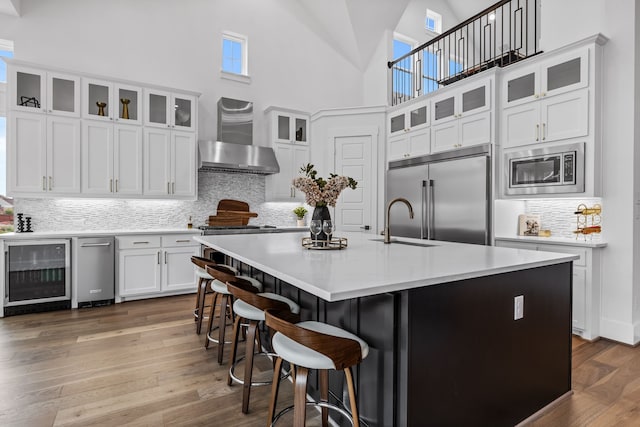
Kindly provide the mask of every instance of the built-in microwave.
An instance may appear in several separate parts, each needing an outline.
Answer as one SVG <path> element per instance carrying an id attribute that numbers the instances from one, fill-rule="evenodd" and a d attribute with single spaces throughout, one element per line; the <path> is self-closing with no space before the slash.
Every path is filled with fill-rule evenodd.
<path id="1" fill-rule="evenodd" d="M 568 193 L 577 193 L 584 192 L 584 142 L 551 146 L 523 151 L 513 151 L 504 153 L 505 189 L 505 195 L 522 195 Z"/>

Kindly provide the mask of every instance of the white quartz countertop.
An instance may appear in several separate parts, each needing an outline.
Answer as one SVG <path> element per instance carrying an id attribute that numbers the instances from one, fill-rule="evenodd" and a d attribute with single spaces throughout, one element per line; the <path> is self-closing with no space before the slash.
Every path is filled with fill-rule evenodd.
<path id="1" fill-rule="evenodd" d="M 131 235 L 172 234 L 187 234 L 200 235 L 202 230 L 185 228 L 179 229 L 173 228 L 171 229 L 155 229 L 133 230 L 102 230 L 80 231 L 68 231 L 40 232 L 6 233 L 0 235 L 0 239 L 8 240 L 31 239 L 62 238 L 83 237 L 95 237 L 108 236 Z"/>
<path id="2" fill-rule="evenodd" d="M 495 237 L 495 241 L 508 241 L 530 243 L 558 245 L 583 247 L 598 248 L 606 247 L 608 243 L 598 240 L 591 240 L 587 235 L 586 239 L 580 236 L 574 239 L 559 237 L 547 237 L 525 236 L 512 236 L 506 237 L 500 236 L 502 237 Z"/>
<path id="3" fill-rule="evenodd" d="M 394 238 L 395 243 L 383 244 L 379 235 L 361 233 L 340 233 L 340 237 L 348 238 L 348 247 L 341 250 L 309 250 L 301 246 L 302 237 L 310 236 L 306 233 L 298 233 L 206 236 L 195 236 L 195 240 L 256 268 L 327 301 L 336 301 L 396 291 L 478 277 L 567 262 L 578 259 L 577 255 L 477 245 L 403 238 Z M 429 247 L 402 244 L 397 241 L 433 245 Z"/>

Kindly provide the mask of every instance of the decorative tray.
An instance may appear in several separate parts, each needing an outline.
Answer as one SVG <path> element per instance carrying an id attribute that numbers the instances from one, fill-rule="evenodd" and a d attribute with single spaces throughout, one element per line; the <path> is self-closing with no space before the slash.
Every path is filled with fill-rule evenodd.
<path id="1" fill-rule="evenodd" d="M 303 237 L 302 240 L 302 246 L 307 249 L 320 250 L 339 250 L 347 247 L 347 239 L 345 238 L 335 237 L 329 240 L 316 240 L 309 237 Z"/>

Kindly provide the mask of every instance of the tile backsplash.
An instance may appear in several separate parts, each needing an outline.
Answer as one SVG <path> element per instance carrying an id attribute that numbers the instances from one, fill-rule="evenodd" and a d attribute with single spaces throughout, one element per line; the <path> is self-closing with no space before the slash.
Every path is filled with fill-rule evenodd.
<path id="1" fill-rule="evenodd" d="M 576 238 L 576 234 L 573 233 L 577 226 L 577 217 L 574 213 L 579 205 L 583 204 L 589 207 L 599 203 L 602 207 L 601 224 L 603 231 L 605 230 L 604 219 L 607 214 L 600 198 L 586 198 L 582 199 L 532 199 L 524 201 L 525 211 L 521 213 L 541 215 L 541 229 L 546 229 L 551 230 L 552 236 L 559 237 Z M 594 234 L 587 235 L 586 239 L 597 240 L 602 240 L 602 234 Z M 587 225 L 591 225 L 591 220 L 589 217 Z"/>
<path id="2" fill-rule="evenodd" d="M 249 224 L 262 225 L 295 226 L 296 221 L 292 209 L 301 203 L 278 203 L 265 201 L 265 177 L 260 175 L 223 173 L 215 172 L 199 172 L 198 180 L 198 199 L 194 201 L 125 199 L 83 199 L 79 198 L 59 199 L 38 199 L 16 198 L 14 202 L 14 212 L 21 212 L 32 218 L 32 227 L 34 231 L 69 231 L 133 229 L 186 228 L 190 215 L 194 227 L 205 224 L 209 215 L 215 215 L 217 204 L 220 199 L 234 199 L 248 202 L 251 211 L 258 213 L 258 217 L 250 220 Z"/>

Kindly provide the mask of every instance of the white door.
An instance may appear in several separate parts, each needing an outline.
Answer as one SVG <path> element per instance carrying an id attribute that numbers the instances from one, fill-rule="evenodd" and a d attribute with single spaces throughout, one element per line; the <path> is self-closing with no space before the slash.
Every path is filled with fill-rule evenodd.
<path id="1" fill-rule="evenodd" d="M 81 152 L 80 125 L 79 120 L 59 117 L 47 117 L 47 159 L 48 181 L 48 191 L 59 193 L 79 193 L 81 188 L 80 183 L 81 172 L 80 171 Z"/>
<path id="2" fill-rule="evenodd" d="M 145 195 L 162 196 L 169 196 L 171 188 L 170 185 L 170 131 L 150 128 L 144 128 L 144 175 L 143 186 Z"/>
<path id="3" fill-rule="evenodd" d="M 540 112 L 538 102 L 532 102 L 504 109 L 502 115 L 502 131 L 501 138 L 502 144 L 505 148 L 537 143 L 540 141 L 540 132 L 541 132 L 539 120 Z"/>
<path id="4" fill-rule="evenodd" d="M 142 195 L 142 128 L 138 126 L 116 125 L 114 128 L 114 138 L 113 169 L 114 183 L 113 190 L 115 194 L 138 195 Z"/>
<path id="5" fill-rule="evenodd" d="M 46 117 L 42 114 L 21 113 L 15 112 L 10 115 L 10 122 L 7 127 L 10 131 L 8 148 L 9 188 L 10 194 L 14 192 L 23 192 L 40 193 L 46 191 Z"/>
<path id="6" fill-rule="evenodd" d="M 197 287 L 196 282 L 195 270 L 191 261 L 191 256 L 200 256 L 200 250 L 199 246 L 190 246 L 186 247 L 165 248 L 163 252 L 162 281 L 162 291 L 182 290 L 187 289 L 195 291 Z"/>
<path id="7" fill-rule="evenodd" d="M 293 147 L 293 157 L 291 169 L 292 169 L 291 174 L 288 179 L 289 183 L 288 182 L 289 186 L 293 188 L 292 193 L 295 200 L 301 201 L 301 202 L 305 200 L 305 195 L 303 192 L 292 187 L 292 181 L 294 177 L 302 176 L 300 169 L 309 163 L 309 145 L 299 145 L 295 144 Z"/>
<path id="8" fill-rule="evenodd" d="M 458 120 L 459 126 L 458 137 L 460 146 L 469 146 L 491 142 L 491 112 L 486 112 L 463 117 Z"/>
<path id="9" fill-rule="evenodd" d="M 432 144 L 431 151 L 435 153 L 440 151 L 449 150 L 457 148 L 458 142 L 458 120 L 453 120 L 441 124 L 435 125 L 431 127 L 431 138 Z"/>
<path id="10" fill-rule="evenodd" d="M 171 155 L 172 159 L 171 168 L 171 194 L 177 196 L 195 196 L 196 158 L 196 151 L 195 136 L 193 133 L 179 132 L 172 132 L 171 141 Z"/>
<path id="11" fill-rule="evenodd" d="M 82 168 L 82 191 L 86 194 L 111 194 L 113 190 L 113 124 L 90 120 L 84 120 L 82 128 L 82 155 L 83 159 Z"/>
<path id="12" fill-rule="evenodd" d="M 348 188 L 341 193 L 334 211 L 334 217 L 338 236 L 340 231 L 362 231 L 366 229 L 374 230 L 376 223 L 376 202 L 377 174 L 374 173 L 375 169 L 378 132 L 377 128 L 360 129 L 333 131 L 328 132 L 334 149 L 334 165 L 335 173 L 353 178 L 358 182 L 357 188 L 353 190 Z"/>
<path id="13" fill-rule="evenodd" d="M 430 143 L 430 134 L 429 129 L 424 129 L 416 131 L 412 129 L 407 135 L 409 142 L 409 157 L 415 157 L 424 155 L 429 154 L 431 150 Z"/>
<path id="14" fill-rule="evenodd" d="M 149 248 L 151 249 L 119 250 L 118 269 L 119 296 L 137 295 L 160 292 L 161 288 L 161 252 L 160 248 Z"/>
<path id="15" fill-rule="evenodd" d="M 571 92 L 556 96 L 547 98 L 541 102 L 541 119 L 542 125 L 540 138 L 542 142 L 551 141 L 584 136 L 588 135 L 588 89 Z"/>

